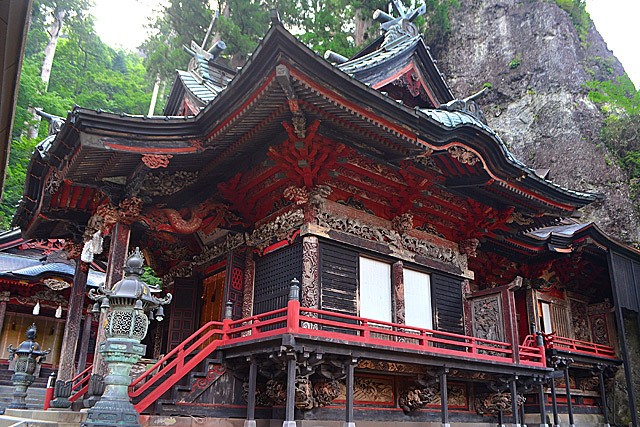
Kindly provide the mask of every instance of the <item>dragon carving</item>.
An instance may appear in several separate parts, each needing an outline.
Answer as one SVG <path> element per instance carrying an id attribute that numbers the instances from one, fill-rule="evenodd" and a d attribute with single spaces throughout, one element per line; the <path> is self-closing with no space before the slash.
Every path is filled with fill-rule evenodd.
<path id="1" fill-rule="evenodd" d="M 198 205 L 194 208 L 184 208 L 180 210 L 169 208 L 151 208 L 142 219 L 150 228 L 159 231 L 163 231 L 180 234 L 191 234 L 201 229 L 205 223 L 208 228 L 213 227 L 215 228 L 234 221 L 237 217 L 228 211 L 227 207 L 221 204 L 213 204 L 205 202 Z"/>

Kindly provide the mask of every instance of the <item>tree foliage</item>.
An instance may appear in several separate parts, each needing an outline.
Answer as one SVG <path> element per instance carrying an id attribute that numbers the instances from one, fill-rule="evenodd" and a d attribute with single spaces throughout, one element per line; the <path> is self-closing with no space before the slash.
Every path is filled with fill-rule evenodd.
<path id="1" fill-rule="evenodd" d="M 26 137 L 26 130 L 34 119 L 29 107 L 39 108 L 51 114 L 64 117 L 76 104 L 89 108 L 136 114 L 144 114 L 149 105 L 151 86 L 145 78 L 145 70 L 141 58 L 135 54 L 111 48 L 104 44 L 95 33 L 92 18 L 87 14 L 79 13 L 80 9 L 69 11 L 57 46 L 48 87 L 41 79 L 41 70 L 44 58 L 43 51 L 48 39 L 47 32 L 49 16 L 56 7 L 84 4 L 87 2 L 38 0 L 34 4 L 21 75 L 12 138 L 10 157 L 2 200 L 0 204 L 0 228 L 5 229 L 9 228 L 14 210 L 22 194 L 27 165 L 36 144 L 46 136 L 48 126 L 40 126 L 38 137 L 31 139 Z"/>
<path id="2" fill-rule="evenodd" d="M 601 132 L 606 145 L 615 153 L 619 162 L 630 178 L 631 187 L 635 197 L 640 196 L 640 91 L 636 90 L 632 82 L 625 73 L 614 80 L 588 82 L 586 86 L 590 89 L 589 97 L 592 101 L 599 105 L 601 110 L 606 116 L 604 125 Z"/>

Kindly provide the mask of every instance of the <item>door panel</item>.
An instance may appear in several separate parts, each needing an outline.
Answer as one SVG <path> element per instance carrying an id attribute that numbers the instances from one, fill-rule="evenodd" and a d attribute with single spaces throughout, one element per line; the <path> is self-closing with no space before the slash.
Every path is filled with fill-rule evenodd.
<path id="1" fill-rule="evenodd" d="M 168 335 L 169 339 L 167 351 L 170 351 L 195 332 L 199 315 L 198 304 L 198 282 L 193 278 L 182 278 L 176 279 L 174 287 L 175 296 L 171 308 L 169 327 Z"/>

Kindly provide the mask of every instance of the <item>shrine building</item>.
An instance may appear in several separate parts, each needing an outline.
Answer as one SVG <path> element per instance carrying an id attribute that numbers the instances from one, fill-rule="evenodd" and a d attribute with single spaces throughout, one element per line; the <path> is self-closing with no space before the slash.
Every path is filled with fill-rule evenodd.
<path id="1" fill-rule="evenodd" d="M 384 34 L 351 59 L 330 52 L 325 60 L 293 37 L 273 14 L 271 27 L 243 69 L 230 69 L 221 58 L 223 42 L 206 51 L 194 44 L 188 71 L 178 71 L 163 116 L 144 117 L 75 108 L 58 131 L 36 150 L 29 166 L 24 196 L 14 219 L 26 239 L 67 239 L 67 252 L 106 261 L 105 282 L 109 286 L 121 279 L 126 256 L 138 245 L 173 297 L 164 322 L 156 323 L 146 336 L 147 358 L 158 362 L 136 377 L 129 391 L 144 426 L 164 415 L 228 419 L 236 425 L 334 426 L 459 425 L 480 426 L 504 424 L 600 426 L 616 424 L 614 409 L 627 404 L 632 422 L 637 425 L 631 346 L 639 343 L 627 330 L 638 330 L 640 252 L 602 233 L 595 224 L 575 221 L 580 209 L 604 197 L 560 187 L 517 160 L 488 124 L 474 97 L 455 97 L 412 21 L 419 11 L 396 10 L 399 18 L 378 12 Z M 77 267 L 70 297 L 56 389 L 59 397 L 78 370 L 79 323 L 86 310 L 86 275 Z M 86 387 L 69 398 L 89 405 L 99 397 L 103 367 L 97 354 Z"/>

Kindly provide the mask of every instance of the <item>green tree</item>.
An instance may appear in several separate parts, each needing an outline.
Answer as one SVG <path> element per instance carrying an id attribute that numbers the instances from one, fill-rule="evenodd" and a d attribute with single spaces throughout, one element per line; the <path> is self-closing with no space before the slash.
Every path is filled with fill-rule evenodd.
<path id="1" fill-rule="evenodd" d="M 32 19 L 25 50 L 28 54 L 24 58 L 20 82 L 12 139 L 12 146 L 2 203 L 0 205 L 0 227 L 8 229 L 15 207 L 22 194 L 27 166 L 34 148 L 47 134 L 47 126 L 40 126 L 39 134 L 32 138 L 28 137 L 26 130 L 33 124 L 33 115 L 29 107 L 40 108 L 48 113 L 64 117 L 75 104 L 90 108 L 137 114 L 145 114 L 150 98 L 150 86 L 145 77 L 145 69 L 140 56 L 123 51 L 117 51 L 105 45 L 94 32 L 92 18 L 75 14 L 73 25 L 65 26 L 65 33 L 57 42 L 55 59 L 52 64 L 48 85 L 41 78 L 43 55 L 38 53 L 47 42 L 46 32 L 47 22 L 43 19 Z M 43 10 L 38 8 L 35 13 Z"/>

